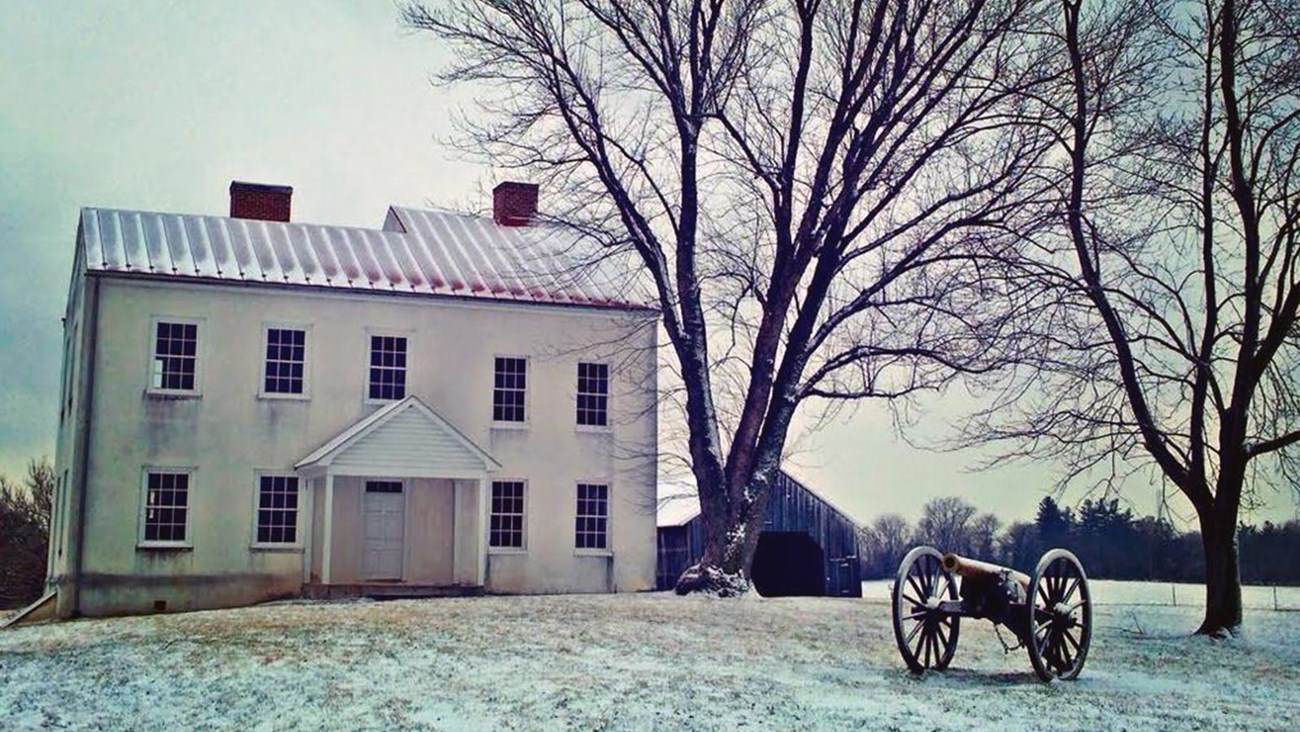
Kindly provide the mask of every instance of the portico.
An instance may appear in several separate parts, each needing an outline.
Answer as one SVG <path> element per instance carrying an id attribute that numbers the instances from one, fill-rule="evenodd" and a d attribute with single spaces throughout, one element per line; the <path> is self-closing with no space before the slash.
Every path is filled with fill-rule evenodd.
<path id="1" fill-rule="evenodd" d="M 481 591 L 486 578 L 488 501 L 491 473 L 499 468 L 498 461 L 413 395 L 386 405 L 343 431 L 294 465 L 299 476 L 308 481 L 303 578 L 306 593 L 312 597 L 357 594 L 442 594 Z"/>

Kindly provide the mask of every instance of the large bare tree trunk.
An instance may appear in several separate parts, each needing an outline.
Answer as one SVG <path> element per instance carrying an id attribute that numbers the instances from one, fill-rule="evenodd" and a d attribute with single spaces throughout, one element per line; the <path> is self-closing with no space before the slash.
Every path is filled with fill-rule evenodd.
<path id="1" fill-rule="evenodd" d="M 1235 633 L 1243 621 L 1236 524 L 1223 522 L 1222 518 L 1212 515 L 1203 515 L 1198 518 L 1201 526 L 1205 562 L 1206 606 L 1203 622 L 1196 632 L 1203 634 L 1217 635 Z"/>

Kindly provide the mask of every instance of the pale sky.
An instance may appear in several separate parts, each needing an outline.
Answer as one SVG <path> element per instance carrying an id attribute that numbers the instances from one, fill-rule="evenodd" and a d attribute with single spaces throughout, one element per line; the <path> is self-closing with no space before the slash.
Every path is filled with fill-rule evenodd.
<path id="1" fill-rule="evenodd" d="M 228 184 L 234 179 L 294 186 L 293 220 L 378 227 L 389 204 L 481 209 L 497 171 L 461 159 L 438 141 L 451 134 L 452 113 L 471 98 L 431 88 L 427 75 L 438 65 L 440 51 L 434 39 L 400 30 L 391 0 L 328 0 L 309 3 L 263 0 L 72 2 L 61 0 L 4 0 L 0 5 L 0 471 L 17 478 L 30 458 L 54 454 L 63 315 L 79 208 L 87 206 L 226 215 Z M 1052 481 L 1052 465 L 1034 465 L 971 473 L 978 454 L 938 454 L 913 449 L 895 439 L 886 408 L 868 403 L 804 442 L 790 471 L 863 522 L 892 511 L 914 521 L 926 499 L 958 495 L 1006 520 L 1028 519 Z M 934 413 L 921 427 L 934 431 L 957 412 L 947 394 L 926 403 Z M 1273 508 L 1248 520 L 1290 518 L 1297 514 L 1291 495 L 1273 495 Z M 1139 513 L 1152 512 L 1156 488 L 1135 488 L 1128 496 Z"/>

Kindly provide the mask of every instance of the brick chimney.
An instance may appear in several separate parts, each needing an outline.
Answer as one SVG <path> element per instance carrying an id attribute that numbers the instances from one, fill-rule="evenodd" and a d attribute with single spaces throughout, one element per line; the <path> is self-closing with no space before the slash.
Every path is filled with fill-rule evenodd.
<path id="1" fill-rule="evenodd" d="M 230 217 L 234 218 L 255 219 L 271 221 L 290 221 L 291 198 L 293 190 L 291 186 L 271 185 L 236 181 L 232 181 L 229 188 L 230 198 Z"/>
<path id="2" fill-rule="evenodd" d="M 537 211 L 538 184 L 506 181 L 497 185 L 493 190 L 493 212 L 495 223 L 504 226 L 528 226 Z"/>

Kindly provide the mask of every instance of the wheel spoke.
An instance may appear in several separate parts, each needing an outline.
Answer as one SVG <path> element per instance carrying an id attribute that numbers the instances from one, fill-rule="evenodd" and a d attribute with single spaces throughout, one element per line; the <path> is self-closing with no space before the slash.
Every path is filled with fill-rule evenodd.
<path id="1" fill-rule="evenodd" d="M 1069 650 L 1068 646 L 1063 640 L 1058 643 L 1058 657 L 1062 659 L 1061 671 L 1065 671 L 1073 667 L 1074 662 Z"/>
<path id="2" fill-rule="evenodd" d="M 925 605 L 925 603 L 919 599 L 911 597 L 904 592 L 902 596 L 906 600 L 914 606 L 920 607 Z"/>
<path id="3" fill-rule="evenodd" d="M 1060 601 L 1062 603 L 1069 603 L 1081 584 L 1079 580 L 1075 579 L 1073 583 L 1069 587 L 1068 591 L 1064 593 L 1064 594 Z"/>
<path id="4" fill-rule="evenodd" d="M 908 576 L 908 582 L 917 593 L 918 597 L 924 598 L 928 598 L 928 593 L 920 581 L 917 580 L 915 576 Z M 924 604 L 923 602 L 917 604 Z"/>
<path id="5" fill-rule="evenodd" d="M 921 610 L 904 616 L 902 619 L 906 621 L 909 620 L 915 620 L 923 618 L 927 615 L 928 611 L 924 610 Z"/>
<path id="6" fill-rule="evenodd" d="M 923 642 L 925 657 L 924 666 L 928 668 L 931 664 L 930 657 L 930 648 L 932 640 L 932 636 L 928 630 L 923 637 Z"/>
<path id="7" fill-rule="evenodd" d="M 923 627 L 924 629 L 924 622 L 916 622 L 914 626 L 907 636 L 904 643 L 910 647 L 912 641 Z"/>
<path id="8" fill-rule="evenodd" d="M 1068 629 L 1061 632 L 1063 636 L 1070 645 L 1072 645 L 1076 653 L 1080 652 L 1081 648 L 1080 642 L 1072 636 Z"/>
<path id="9" fill-rule="evenodd" d="M 949 643 L 948 638 L 943 631 L 942 625 L 936 623 L 935 630 L 935 634 L 937 639 L 936 654 L 940 654 L 940 648 L 946 650 Z"/>
<path id="10" fill-rule="evenodd" d="M 930 566 L 930 562 L 933 558 L 927 555 L 921 561 L 921 575 L 923 593 L 927 598 L 931 596 L 933 587 L 933 571 Z"/>

